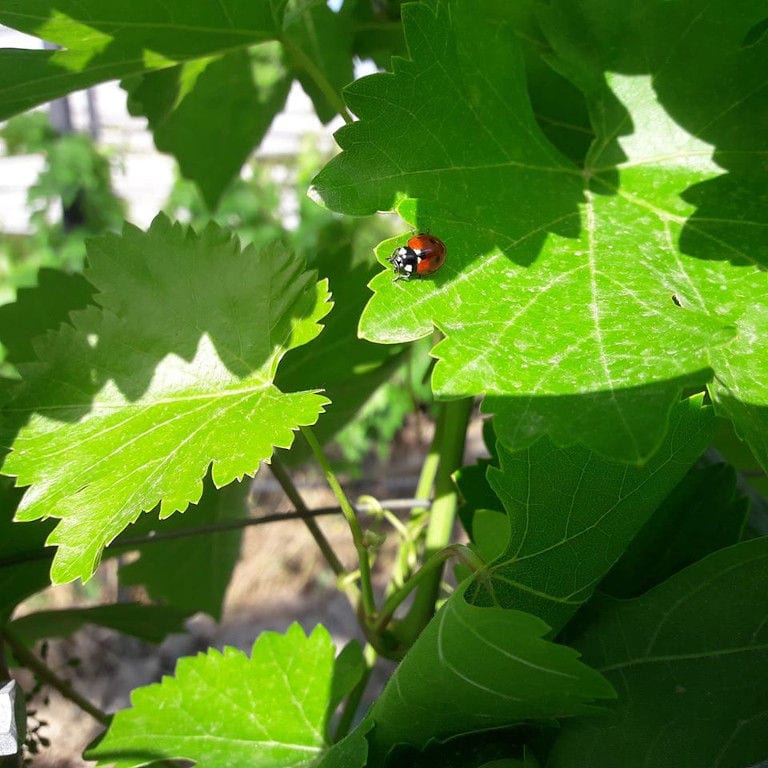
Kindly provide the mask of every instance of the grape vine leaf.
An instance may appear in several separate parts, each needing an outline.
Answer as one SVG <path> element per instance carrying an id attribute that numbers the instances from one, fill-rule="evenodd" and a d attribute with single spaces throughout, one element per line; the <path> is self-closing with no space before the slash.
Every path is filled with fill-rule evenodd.
<path id="1" fill-rule="evenodd" d="M 155 534 L 152 541 L 136 545 L 125 545 L 127 550 L 141 553 L 139 558 L 120 566 L 118 574 L 121 585 L 142 585 L 153 599 L 188 613 L 204 611 L 218 621 L 221 617 L 223 600 L 240 553 L 242 529 L 215 531 L 216 527 L 248 517 L 249 508 L 246 502 L 249 488 L 249 482 L 234 482 L 218 490 L 207 476 L 200 500 L 185 511 L 164 521 L 159 521 L 155 512 L 142 515 L 110 548 L 116 551 L 123 540 Z M 179 538 L 163 541 L 156 537 L 174 532 L 181 533 Z M 192 535 L 196 528 L 205 535 Z"/>
<path id="2" fill-rule="evenodd" d="M 679 403 L 672 413 L 670 429 L 661 447 L 645 465 L 638 467 L 609 461 L 583 447 L 559 448 L 543 437 L 528 449 L 513 453 L 499 445 L 499 468 L 488 468 L 488 482 L 505 507 L 511 532 L 505 552 L 478 574 L 467 590 L 467 600 L 478 605 L 494 605 L 527 611 L 541 618 L 555 630 L 559 630 L 593 591 L 660 504 L 683 477 L 709 443 L 716 427 L 712 408 L 703 406 L 701 395 Z"/>
<path id="3" fill-rule="evenodd" d="M 707 555 L 741 540 L 749 507 L 748 499 L 736 490 L 736 474 L 733 468 L 723 463 L 692 469 L 674 489 L 632 541 L 623 555 L 600 584 L 600 590 L 614 597 L 623 598 L 636 597 Z"/>
<path id="4" fill-rule="evenodd" d="M 184 631 L 184 621 L 191 613 L 166 606 L 150 605 L 135 603 L 122 603 L 118 604 L 42 611 L 27 614 L 10 622 L 9 628 L 29 647 L 41 639 L 66 637 L 75 633 L 86 624 L 93 624 L 109 628 L 151 643 L 161 643 L 168 634 Z"/>
<path id="5" fill-rule="evenodd" d="M 517 11 L 489 1 L 469 4 L 456 0 L 426 0 L 402 9 L 410 60 L 394 61 L 394 72 L 362 78 L 345 91 L 348 104 L 360 120 L 336 133 L 342 151 L 315 178 L 315 190 L 330 208 L 353 215 L 396 208 L 408 222 L 439 235 L 448 245 L 447 263 L 432 279 L 394 283 L 385 271 L 371 281 L 374 294 L 361 319 L 361 335 L 384 344 L 426 336 L 436 325 L 446 336 L 435 348 L 434 392 L 440 397 L 486 394 L 484 410 L 494 413 L 498 437 L 509 448 L 525 447 L 545 432 L 559 445 L 580 442 L 606 456 L 634 463 L 645 461 L 661 444 L 671 408 L 684 387 L 727 378 L 740 403 L 760 403 L 762 357 L 753 354 L 761 338 L 768 276 L 761 266 L 765 261 L 766 184 L 723 184 L 721 146 L 686 121 L 654 91 L 671 44 L 667 36 L 653 43 L 660 59 L 606 77 L 599 65 L 586 77 L 581 59 L 566 44 L 579 36 L 568 24 L 573 13 L 558 7 L 566 28 L 552 58 L 589 100 L 598 74 L 602 101 L 591 110 L 595 140 L 583 167 L 575 166 L 548 141 L 533 116 L 514 26 Z M 721 48 L 717 18 L 747 33 L 760 11 L 753 8 L 734 13 L 729 3 L 710 4 L 705 23 L 686 27 L 686 50 L 698 49 L 696 61 Z M 700 115 L 699 126 L 732 108 L 748 123 L 741 99 L 762 110 L 764 89 L 749 93 L 740 88 Z M 581 47 L 623 51 L 598 23 Z M 763 150 L 749 143 L 756 132 L 746 127 L 745 147 L 752 166 L 763 168 Z M 701 89 L 712 84 L 695 66 L 677 67 Z M 630 11 L 596 4 L 609 19 L 634 19 Z M 382 264 L 404 237 L 383 243 L 376 252 Z M 751 61 L 737 57 L 729 65 L 730 81 Z M 643 40 L 654 40 L 656 26 L 642 25 Z M 750 56 L 765 55 L 766 41 L 762 39 Z M 664 9 L 668 2 L 640 4 Z"/>
<path id="6" fill-rule="evenodd" d="M 59 50 L 25 50 L 3 49 L 0 54 L 0 117 L 4 118 L 79 89 L 132 74 L 172 66 L 179 62 L 208 56 L 273 38 L 276 34 L 284 0 L 257 0 L 245 4 L 234 0 L 211 3 L 200 0 L 169 0 L 161 4 L 128 4 L 115 0 L 8 0 L 0 10 L 0 23 L 60 46 Z"/>
<path id="7" fill-rule="evenodd" d="M 557 718 L 594 711 L 593 700 L 614 697 L 613 690 L 600 675 L 580 662 L 575 650 L 543 639 L 551 630 L 542 620 L 520 611 L 472 606 L 465 600 L 466 582 L 449 599 L 427 626 L 406 655 L 370 711 L 374 726 L 369 737 L 375 766 L 397 744 L 409 744 L 421 749 L 432 739 L 443 739 L 469 733 L 507 726 L 524 720 Z"/>
<path id="8" fill-rule="evenodd" d="M 473 768 L 540 768 L 540 764 L 525 745 L 520 745 L 520 736 L 512 729 L 475 733 L 441 742 L 433 742 L 421 752 L 412 747 L 400 747 L 393 750 L 388 757 L 387 768 Z"/>
<path id="9" fill-rule="evenodd" d="M 645 194 L 645 208 L 676 237 L 680 254 L 674 288 L 678 304 L 727 319 L 738 331 L 730 343 L 711 348 L 713 378 L 709 387 L 719 412 L 733 421 L 738 433 L 749 443 L 765 468 L 768 464 L 768 389 L 760 373 L 767 362 L 764 339 L 768 325 L 764 300 L 768 251 L 761 233 L 768 224 L 765 156 L 768 152 L 768 139 L 754 116 L 767 112 L 768 101 L 763 74 L 768 63 L 768 38 L 764 35 L 765 9 L 748 3 L 736 7 L 724 0 L 709 3 L 705 12 L 690 2 L 629 2 L 620 14 L 606 14 L 600 0 L 587 0 L 577 6 L 556 4 L 540 11 L 543 27 L 561 65 L 587 95 L 594 124 L 600 125 L 590 164 L 599 172 L 615 162 L 621 171 L 621 189 L 610 179 L 599 180 L 597 190 L 639 202 L 653 169 L 677 156 L 679 183 L 655 199 Z M 680 203 L 693 210 L 686 220 L 674 205 Z M 631 73 L 636 76 L 604 76 L 604 72 Z M 647 78 L 636 78 L 638 72 L 651 75 L 652 93 Z M 628 112 L 616 104 L 616 96 L 625 106 Z"/>
<path id="10" fill-rule="evenodd" d="M 605 715 L 565 722 L 551 752 L 547 768 L 564 768 L 576 764 L 599 768 L 740 768 L 762 761 L 768 753 L 768 709 L 765 692 L 768 686 L 768 593 L 764 587 L 768 578 L 768 538 L 764 537 L 741 543 L 713 553 L 642 596 L 628 601 L 598 595 L 566 632 L 566 639 L 583 653 L 585 661 L 599 669 L 615 686 L 620 696 Z"/>
<path id="11" fill-rule="evenodd" d="M 55 582 L 91 577 L 102 551 L 126 526 L 159 503 L 161 519 L 200 500 L 208 465 L 218 488 L 257 470 L 260 462 L 269 459 L 275 447 L 289 447 L 297 427 L 314 423 L 328 400 L 313 392 L 283 393 L 272 384 L 279 361 L 289 348 L 310 342 L 322 329 L 318 322 L 330 309 L 327 283 L 304 271 L 302 262 L 278 246 L 271 249 L 240 248 L 237 240 L 211 224 L 199 235 L 159 216 L 146 233 L 127 224 L 121 236 L 109 235 L 89 241 L 87 279 L 99 290 L 96 299 L 102 308 L 86 308 L 36 346 L 40 361 L 19 367 L 25 379 L 8 413 L 28 418 L 16 435 L 7 436 L 13 448 L 1 471 L 17 477 L 17 485 L 31 485 L 17 509 L 16 519 L 61 518 L 47 543 L 59 545 L 50 574 Z"/>
<path id="12" fill-rule="evenodd" d="M 37 272 L 37 286 L 19 288 L 14 302 L 0 306 L 0 341 L 6 349 L 6 359 L 14 363 L 35 360 L 32 340 L 46 331 L 55 329 L 68 318 L 70 312 L 85 308 L 92 300 L 94 289 L 80 274 L 67 272 L 45 267 Z"/>
<path id="13" fill-rule="evenodd" d="M 347 768 L 361 768 L 365 763 L 366 741 L 358 737 L 334 746 L 344 755 L 344 761 L 322 761 L 329 753 L 324 734 L 326 713 L 334 674 L 334 650 L 328 630 L 319 625 L 308 637 L 296 623 L 283 635 L 266 631 L 256 640 L 250 657 L 231 647 L 179 660 L 174 676 L 132 692 L 132 708 L 117 713 L 102 740 L 87 750 L 86 758 L 123 768 L 130 768 L 168 759 L 186 759 L 210 766 L 251 766 L 255 768 L 286 768 L 293 766 L 343 765 Z"/>
<path id="14" fill-rule="evenodd" d="M 157 149 L 174 154 L 183 176 L 197 184 L 209 209 L 214 210 L 226 186 L 238 173 L 253 148 L 261 143 L 274 118 L 283 108 L 291 82 L 282 59 L 280 45 L 263 44 L 250 51 L 242 49 L 220 56 L 207 57 L 125 80 L 122 84 L 129 94 L 128 107 L 132 114 L 147 117 Z"/>

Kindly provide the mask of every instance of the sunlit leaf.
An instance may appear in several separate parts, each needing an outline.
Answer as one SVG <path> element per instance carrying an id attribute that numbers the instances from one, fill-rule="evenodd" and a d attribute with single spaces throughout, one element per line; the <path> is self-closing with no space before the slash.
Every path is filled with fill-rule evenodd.
<path id="1" fill-rule="evenodd" d="M 257 639 L 250 657 L 231 647 L 179 660 L 174 677 L 164 677 L 163 682 L 133 691 L 131 708 L 116 715 L 103 739 L 86 753 L 86 757 L 117 768 L 131 768 L 166 759 L 185 758 L 202 765 L 261 768 L 281 768 L 317 766 L 359 768 L 365 764 L 366 741 L 358 736 L 336 746 L 329 754 L 323 731 L 334 671 L 334 650 L 329 633 L 319 625 L 308 638 L 296 623 L 283 635 L 266 631 Z M 330 761 L 322 762 L 327 752 Z"/>
<path id="2" fill-rule="evenodd" d="M 199 501 L 209 464 L 214 484 L 220 487 L 255 471 L 261 461 L 269 459 L 275 446 L 289 447 L 297 427 L 315 422 L 326 400 L 313 392 L 283 394 L 272 383 L 279 361 L 289 348 L 308 342 L 322 330 L 318 322 L 330 309 L 325 282 L 318 283 L 297 258 L 281 249 L 269 251 L 241 250 L 236 240 L 212 225 L 199 235 L 158 217 L 147 233 L 127 225 L 122 235 L 90 241 L 88 279 L 96 286 L 101 310 L 93 307 L 72 315 L 72 325 L 64 325 L 37 348 L 41 362 L 22 367 L 25 382 L 10 410 L 29 419 L 12 438 L 13 449 L 2 470 L 17 477 L 18 485 L 32 485 L 20 503 L 16 519 L 61 518 L 48 542 L 59 546 L 51 573 L 56 582 L 89 577 L 99 561 L 101 550 L 142 513 L 160 503 L 161 519 Z"/>
<path id="3" fill-rule="evenodd" d="M 694 62 L 713 56 L 725 69 L 716 82 L 738 82 L 742 68 L 752 74 L 736 88 L 722 86 L 715 101 L 707 101 L 713 66 L 669 66 L 668 50 L 683 62 L 673 38 L 687 12 L 668 2 L 635 3 L 606 10 L 604 2 L 587 3 L 589 23 L 580 24 L 581 9 L 542 7 L 545 37 L 556 49 L 544 58 L 579 88 L 590 107 L 594 142 L 581 168 L 551 144 L 533 113 L 528 89 L 540 81 L 527 80 L 516 32 L 523 15 L 515 4 L 428 0 L 403 6 L 403 18 L 410 59 L 393 61 L 393 72 L 365 77 L 346 90 L 347 102 L 360 120 L 336 133 L 342 152 L 315 178 L 316 190 L 330 208 L 354 215 L 395 208 L 409 222 L 444 239 L 449 250 L 445 266 L 430 279 L 392 282 L 391 270 L 373 279 L 374 294 L 360 322 L 363 337 L 385 343 L 421 338 L 437 326 L 446 336 L 437 346 L 433 385 L 439 397 L 485 394 L 484 410 L 495 414 L 497 436 L 508 448 L 525 448 L 544 432 L 559 446 L 579 442 L 608 457 L 627 462 L 644 462 L 661 444 L 671 408 L 685 386 L 702 387 L 715 376 L 717 401 L 752 443 L 763 445 L 762 411 L 743 407 L 768 402 L 760 373 L 766 287 L 766 188 L 763 177 L 723 176 L 723 164 L 764 168 L 765 134 L 754 129 L 747 110 L 765 110 L 756 61 L 766 61 L 766 40 L 744 50 L 740 43 L 762 12 L 753 5 L 735 10 L 723 0 L 708 6 L 706 15 L 691 14 L 683 48 Z M 381 244 L 377 253 L 382 264 L 404 237 Z M 552 136 L 578 161 L 580 152 Z M 696 101 L 688 104 L 686 93 L 692 79 Z M 672 85 L 666 78 L 670 68 L 678 74 Z"/>

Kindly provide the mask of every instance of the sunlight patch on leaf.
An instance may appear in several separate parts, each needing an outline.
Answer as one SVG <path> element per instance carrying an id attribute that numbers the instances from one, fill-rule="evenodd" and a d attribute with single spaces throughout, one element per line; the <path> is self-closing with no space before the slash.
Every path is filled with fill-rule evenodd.
<path id="1" fill-rule="evenodd" d="M 82 22 L 76 20 L 54 9 L 50 18 L 36 29 L 36 34 L 45 41 L 54 41 L 63 37 L 69 38 L 74 37 L 79 39 L 82 44 L 81 50 L 73 49 L 62 49 L 53 57 L 52 61 L 70 71 L 80 71 L 87 67 L 92 60 L 102 53 L 113 40 L 112 36 Z"/>
<path id="2" fill-rule="evenodd" d="M 90 577 L 99 560 L 102 549 L 142 513 L 158 504 L 161 519 L 200 500 L 203 478 L 211 465 L 213 483 L 219 487 L 253 473 L 276 447 L 290 447 L 297 427 L 314 423 L 328 400 L 315 392 L 283 393 L 272 383 L 280 360 L 290 348 L 309 342 L 322 330 L 318 322 L 330 309 L 326 280 L 317 283 L 298 258 L 282 250 L 240 249 L 237 240 L 211 225 L 199 235 L 158 217 L 146 234 L 128 225 L 121 237 L 110 235 L 90 242 L 88 279 L 99 289 L 96 298 L 102 308 L 91 307 L 72 315 L 72 321 L 37 342 L 39 362 L 19 366 L 25 382 L 10 410 L 27 419 L 19 428 L 2 472 L 16 476 L 18 485 L 31 485 L 17 510 L 17 519 L 61 518 L 48 543 L 59 544 L 51 575 L 58 581 Z"/>

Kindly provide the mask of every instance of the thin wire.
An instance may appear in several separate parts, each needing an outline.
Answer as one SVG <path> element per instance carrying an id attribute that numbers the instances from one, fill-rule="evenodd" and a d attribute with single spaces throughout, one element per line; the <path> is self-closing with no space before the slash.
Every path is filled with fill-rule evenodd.
<path id="1" fill-rule="evenodd" d="M 241 529 L 252 526 L 305 518 L 307 514 L 313 517 L 343 513 L 339 507 L 320 507 L 305 513 L 293 512 L 275 513 L 254 518 L 230 521 L 177 531 L 160 531 L 148 535 L 119 539 L 104 549 L 109 550 L 122 550 L 148 544 L 202 535 L 207 535 Z M 49 547 L 0 559 L 0 568 L 35 561 L 52 559 L 55 549 Z M 396 499 L 382 501 L 380 506 L 393 511 L 425 506 L 425 502 L 417 499 Z M 375 511 L 371 504 L 354 505 L 357 511 L 363 514 Z"/>

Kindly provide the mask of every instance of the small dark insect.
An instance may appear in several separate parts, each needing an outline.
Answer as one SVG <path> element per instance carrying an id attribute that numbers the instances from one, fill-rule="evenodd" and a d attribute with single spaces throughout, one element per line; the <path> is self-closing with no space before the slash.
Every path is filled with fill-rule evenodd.
<path id="1" fill-rule="evenodd" d="M 681 307 L 682 305 L 679 299 L 676 294 L 672 294 L 672 298 L 671 296 L 673 302 L 676 306 Z"/>
<path id="2" fill-rule="evenodd" d="M 401 279 L 409 279 L 414 276 L 418 278 L 433 274 L 443 265 L 446 255 L 446 246 L 441 240 L 429 234 L 421 233 L 410 238 L 406 245 L 396 248 L 392 255 L 388 260 L 394 267 L 396 275 L 394 282 Z"/>

